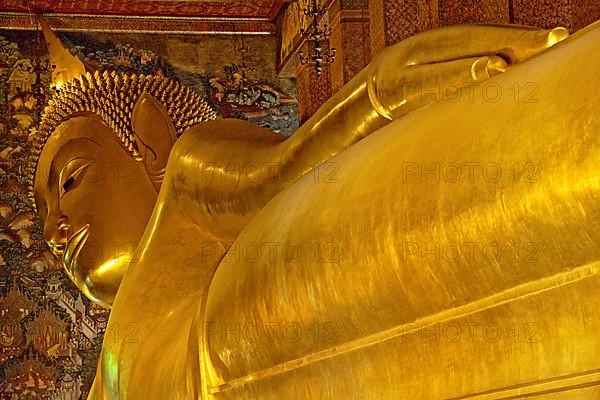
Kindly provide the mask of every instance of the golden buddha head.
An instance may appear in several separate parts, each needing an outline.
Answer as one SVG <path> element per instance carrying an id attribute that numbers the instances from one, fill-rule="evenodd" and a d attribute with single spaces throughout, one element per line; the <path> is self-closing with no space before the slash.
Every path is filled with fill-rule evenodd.
<path id="1" fill-rule="evenodd" d="M 167 77 L 95 72 L 63 82 L 45 109 L 40 123 L 39 132 L 33 144 L 33 155 L 29 168 L 31 201 L 42 219 L 44 239 L 55 255 L 60 258 L 69 277 L 90 300 L 107 307 L 112 303 L 126 268 L 134 261 L 131 257 L 146 227 L 156 200 L 171 149 L 178 136 L 189 127 L 203 121 L 216 118 L 216 114 L 202 98 L 190 89 Z"/>

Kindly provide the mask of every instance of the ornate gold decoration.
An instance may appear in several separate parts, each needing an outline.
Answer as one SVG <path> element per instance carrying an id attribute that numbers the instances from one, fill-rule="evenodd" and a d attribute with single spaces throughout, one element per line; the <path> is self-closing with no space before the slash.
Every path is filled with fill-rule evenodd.
<path id="1" fill-rule="evenodd" d="M 140 161 L 140 154 L 131 123 L 133 107 L 140 96 L 144 93 L 150 94 L 164 106 L 172 120 L 177 136 L 181 135 L 186 129 L 201 122 L 216 119 L 218 115 L 205 100 L 193 90 L 172 79 L 156 75 L 129 75 L 106 71 L 102 73 L 96 72 L 93 75 L 89 73 L 64 85 L 51 99 L 42 116 L 38 136 L 34 137 L 32 157 L 26 171 L 28 178 L 29 197 L 35 210 L 35 202 L 33 196 L 33 182 L 38 159 L 45 143 L 52 132 L 64 121 L 74 114 L 80 112 L 90 112 L 98 115 L 111 128 L 122 145 L 134 157 Z"/>

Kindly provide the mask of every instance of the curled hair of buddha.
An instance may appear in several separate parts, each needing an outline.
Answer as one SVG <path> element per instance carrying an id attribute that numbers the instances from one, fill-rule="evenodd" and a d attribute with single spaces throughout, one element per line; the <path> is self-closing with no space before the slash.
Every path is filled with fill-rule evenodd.
<path id="1" fill-rule="evenodd" d="M 29 196 L 34 209 L 33 184 L 38 161 L 42 150 L 49 137 L 60 124 L 79 112 L 90 112 L 99 116 L 111 129 L 122 146 L 136 159 L 141 160 L 139 149 L 132 127 L 132 112 L 137 101 L 143 93 L 148 93 L 164 106 L 170 117 L 178 137 L 188 128 L 204 121 L 216 119 L 217 115 L 210 105 L 194 91 L 174 80 L 159 75 L 130 75 L 106 72 L 102 73 L 97 72 L 93 74 L 88 73 L 80 78 L 68 82 L 53 96 L 44 110 L 37 134 L 32 145 L 32 154 L 25 172 L 28 177 Z"/>

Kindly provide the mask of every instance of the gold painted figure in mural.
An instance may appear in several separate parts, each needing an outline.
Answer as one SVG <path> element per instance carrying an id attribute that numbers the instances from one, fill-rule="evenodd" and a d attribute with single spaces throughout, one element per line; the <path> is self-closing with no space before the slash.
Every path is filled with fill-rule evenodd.
<path id="1" fill-rule="evenodd" d="M 219 119 L 200 97 L 165 77 L 86 74 L 80 61 L 69 56 L 47 28 L 51 57 L 62 60 L 55 83 L 62 87 L 46 109 L 40 128 L 37 156 L 31 170 L 35 204 L 44 223 L 44 236 L 74 282 L 91 299 L 113 309 L 90 399 L 237 399 L 494 398 L 551 393 L 554 398 L 592 398 L 598 395 L 599 274 L 600 228 L 598 168 L 600 164 L 598 67 L 600 30 L 596 24 L 568 38 L 565 29 L 539 30 L 516 27 L 455 26 L 422 33 L 382 52 L 288 140 L 244 121 Z"/>
<path id="2" fill-rule="evenodd" d="M 33 66 L 30 59 L 21 59 L 16 62 L 10 75 L 7 81 L 9 88 L 9 99 L 13 98 L 20 92 L 30 92 L 37 79 L 37 75 L 33 70 Z"/>

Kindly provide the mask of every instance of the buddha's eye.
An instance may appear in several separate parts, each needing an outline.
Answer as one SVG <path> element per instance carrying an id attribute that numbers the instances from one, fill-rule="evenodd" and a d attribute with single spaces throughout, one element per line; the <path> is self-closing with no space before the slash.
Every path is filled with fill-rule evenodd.
<path id="1" fill-rule="evenodd" d="M 61 197 L 65 194 L 74 189 L 82 182 L 86 171 L 92 163 L 86 160 L 80 159 L 76 159 L 69 163 L 65 169 L 61 174 L 61 178 L 62 184 L 60 188 Z"/>
<path id="2" fill-rule="evenodd" d="M 63 185 L 63 191 L 66 192 L 70 189 L 75 182 L 74 176 L 73 178 L 72 176 L 67 179 L 67 180 Z"/>

